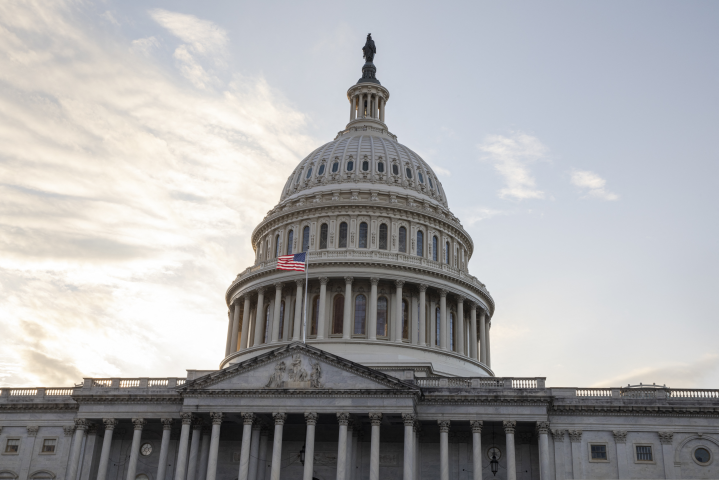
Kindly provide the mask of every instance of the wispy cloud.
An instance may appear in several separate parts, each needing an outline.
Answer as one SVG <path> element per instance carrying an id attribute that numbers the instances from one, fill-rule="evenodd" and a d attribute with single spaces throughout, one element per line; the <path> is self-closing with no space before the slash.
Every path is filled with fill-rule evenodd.
<path id="1" fill-rule="evenodd" d="M 146 57 L 147 50 L 85 24 L 85 12 L 43 2 L 0 2 L 0 237 L 0 334 L 3 356 L 15 361 L 0 363 L 0 385 L 69 385 L 82 375 L 182 375 L 180 368 L 214 368 L 223 351 L 227 317 L 222 293 L 241 268 L 253 261 L 249 235 L 260 218 L 273 206 L 289 172 L 317 143 L 303 134 L 306 118 L 292 108 L 262 79 L 231 75 L 231 82 L 201 91 Z M 191 57 L 220 53 L 226 44 L 225 33 L 210 22 L 165 11 L 153 11 L 154 18 L 182 40 Z M 207 346 L 194 352 L 177 346 L 199 343 Z M 143 44 L 152 48 L 155 42 L 149 39 Z"/>
<path id="2" fill-rule="evenodd" d="M 690 363 L 680 363 L 662 366 L 638 368 L 598 382 L 592 387 L 623 386 L 628 384 L 635 385 L 640 383 L 649 384 L 655 383 L 674 388 L 695 388 L 702 384 L 703 380 L 715 372 L 719 367 L 719 354 L 708 354 Z"/>
<path id="3" fill-rule="evenodd" d="M 536 182 L 528 166 L 538 160 L 545 158 L 548 150 L 536 137 L 520 132 L 516 132 L 509 136 L 497 135 L 488 135 L 482 143 L 478 145 L 479 150 L 483 153 L 482 160 L 492 163 L 496 171 L 504 177 L 505 186 L 499 192 L 500 198 L 512 198 L 520 200 L 531 199 L 541 199 L 545 197 L 545 193 L 537 188 Z"/>
<path id="4" fill-rule="evenodd" d="M 503 215 L 508 212 L 485 207 L 476 207 L 466 211 L 462 218 L 463 218 L 470 227 L 484 220 L 486 220 L 499 215 Z"/>
<path id="5" fill-rule="evenodd" d="M 597 198 L 602 200 L 611 201 L 618 200 L 620 196 L 605 189 L 606 182 L 607 181 L 595 173 L 588 171 L 574 170 L 571 175 L 571 183 L 585 191 L 587 197 Z"/>

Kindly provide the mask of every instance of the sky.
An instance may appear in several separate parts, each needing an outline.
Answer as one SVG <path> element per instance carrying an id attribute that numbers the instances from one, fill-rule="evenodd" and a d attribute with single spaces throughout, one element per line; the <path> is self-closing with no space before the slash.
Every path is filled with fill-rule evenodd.
<path id="1" fill-rule="evenodd" d="M 250 233 L 279 199 L 281 187 L 298 162 L 345 127 L 349 114 L 346 91 L 361 75 L 364 36 L 371 31 L 377 46 L 377 76 L 390 93 L 385 120 L 391 132 L 428 162 L 441 179 L 451 207 L 475 242 L 469 271 L 486 284 L 497 305 L 491 331 L 493 368 L 497 376 L 544 376 L 549 386 L 583 387 L 654 383 L 680 388 L 719 388 L 719 141 L 719 2 L 556 2 L 350 2 L 44 1 L 0 1 L 0 386 L 70 386 L 85 377 L 144 377 L 185 376 L 185 369 L 217 369 L 224 352 L 228 316 L 223 294 L 234 277 L 253 262 Z"/>

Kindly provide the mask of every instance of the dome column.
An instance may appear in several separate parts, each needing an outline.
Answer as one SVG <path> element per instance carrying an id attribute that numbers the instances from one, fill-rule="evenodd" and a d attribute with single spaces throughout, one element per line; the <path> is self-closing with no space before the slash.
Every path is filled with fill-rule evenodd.
<path id="1" fill-rule="evenodd" d="M 325 330 L 326 306 L 326 290 L 329 279 L 328 277 L 319 277 L 320 285 L 319 310 L 318 314 L 317 331 L 316 339 L 323 339 Z"/>
<path id="2" fill-rule="evenodd" d="M 263 319 L 262 319 L 264 312 L 264 296 L 265 288 L 261 287 L 262 288 L 258 288 L 258 294 L 254 330 L 254 339 L 253 346 L 261 345 L 263 338 Z"/>
<path id="3" fill-rule="evenodd" d="M 487 322 L 486 335 L 487 353 L 486 362 L 487 366 L 491 368 L 491 355 L 490 336 L 491 322 Z"/>
<path id="4" fill-rule="evenodd" d="M 464 355 L 465 353 L 465 332 L 464 309 L 464 297 L 459 296 L 457 300 L 457 322 L 456 326 L 457 330 L 457 353 Z"/>
<path id="5" fill-rule="evenodd" d="M 477 332 L 476 309 L 476 303 L 472 302 L 470 305 L 470 332 L 469 345 L 470 349 L 469 356 L 473 359 L 478 359 L 477 352 Z"/>
<path id="6" fill-rule="evenodd" d="M 248 339 L 250 319 L 250 314 L 251 300 L 248 292 L 244 297 L 244 302 L 242 322 L 241 331 L 240 344 L 237 349 L 240 350 L 247 348 L 248 343 Z"/>
<path id="7" fill-rule="evenodd" d="M 449 331 L 447 321 L 447 317 L 446 298 L 448 291 L 443 288 L 440 292 L 440 345 L 441 349 L 446 350 L 448 349 L 448 337 Z"/>
<path id="8" fill-rule="evenodd" d="M 283 283 L 275 283 L 276 292 L 275 293 L 275 297 L 274 312 L 272 326 L 271 338 L 271 342 L 277 342 L 279 339 L 279 331 L 280 319 L 281 307 L 282 295 Z"/>
<path id="9" fill-rule="evenodd" d="M 238 349 L 239 320 L 240 316 L 240 304 L 238 298 L 234 303 L 232 313 L 232 328 L 230 336 L 230 349 L 228 353 L 235 353 Z"/>
<path id="10" fill-rule="evenodd" d="M 486 314 L 483 309 L 480 314 L 479 332 L 480 336 L 480 357 L 479 359 L 482 364 L 487 364 L 487 350 L 486 327 Z"/>
<path id="11" fill-rule="evenodd" d="M 419 284 L 419 324 L 418 341 L 420 346 L 426 346 L 427 343 L 426 338 L 426 295 L 426 291 L 429 285 L 423 284 Z"/>
<path id="12" fill-rule="evenodd" d="M 399 343 L 403 342 L 403 306 L 402 297 L 404 281 L 399 280 L 395 281 L 396 289 L 396 314 L 395 337 L 395 341 Z"/>
<path id="13" fill-rule="evenodd" d="M 293 330 L 293 334 L 292 341 L 299 341 L 301 337 L 302 315 L 303 292 L 304 280 L 296 280 L 297 290 L 296 289 L 295 310 Z"/>
<path id="14" fill-rule="evenodd" d="M 384 124 L 385 118 L 385 102 L 384 98 L 380 98 L 380 105 L 379 112 L 380 122 L 381 120 Z"/>
<path id="15" fill-rule="evenodd" d="M 351 339 L 351 329 L 352 295 L 352 287 L 353 277 L 344 277 L 344 279 L 346 284 L 345 289 L 344 307 L 343 318 L 343 339 Z"/>
<path id="16" fill-rule="evenodd" d="M 376 340 L 377 328 L 377 292 L 378 284 L 380 279 L 377 277 L 370 278 L 371 284 L 370 301 L 368 329 L 368 340 Z"/>
<path id="17" fill-rule="evenodd" d="M 357 102 L 357 97 L 353 96 L 350 101 L 351 106 L 350 115 L 350 119 L 349 117 L 350 122 L 355 119 L 356 108 Z"/>

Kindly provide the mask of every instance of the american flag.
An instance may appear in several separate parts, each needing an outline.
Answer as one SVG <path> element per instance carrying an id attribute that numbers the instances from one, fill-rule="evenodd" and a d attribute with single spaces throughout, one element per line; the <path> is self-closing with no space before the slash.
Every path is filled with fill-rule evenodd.
<path id="1" fill-rule="evenodd" d="M 284 270 L 305 271 L 306 253 L 297 253 L 299 254 L 279 256 L 277 259 L 277 269 Z"/>

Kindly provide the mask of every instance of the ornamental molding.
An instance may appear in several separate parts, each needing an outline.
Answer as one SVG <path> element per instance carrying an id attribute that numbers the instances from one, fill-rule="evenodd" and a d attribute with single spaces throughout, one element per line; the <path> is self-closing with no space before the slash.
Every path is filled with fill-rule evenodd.
<path id="1" fill-rule="evenodd" d="M 664 445 L 670 445 L 674 442 L 673 441 L 674 432 L 669 432 L 666 431 L 662 432 L 658 432 L 658 435 L 660 439 L 660 443 Z"/>
<path id="2" fill-rule="evenodd" d="M 175 404 L 180 405 L 183 403 L 183 399 L 175 393 L 175 398 L 169 398 L 164 396 L 158 397 L 151 395 L 145 395 L 141 393 L 138 394 L 125 394 L 121 395 L 107 394 L 100 396 L 96 395 L 84 397 L 79 397 L 74 399 L 80 404 Z"/>
<path id="3" fill-rule="evenodd" d="M 626 443 L 627 433 L 629 432 L 625 431 L 616 431 L 616 430 L 612 432 L 614 437 L 615 443 L 619 443 L 623 444 Z"/>
<path id="4" fill-rule="evenodd" d="M 615 416 L 670 417 L 719 418 L 719 407 L 710 406 L 704 407 L 700 406 L 680 407 L 649 405 L 619 405 L 607 406 L 555 405 L 551 405 L 550 415 L 565 416 Z"/>
<path id="5" fill-rule="evenodd" d="M 486 391 L 475 395 L 469 395 L 458 398 L 452 395 L 437 397 L 432 397 L 424 396 L 418 400 L 418 405 L 471 405 L 494 406 L 534 406 L 545 407 L 550 404 L 550 399 L 537 399 L 516 397 L 507 399 L 499 398 L 496 395 L 486 396 Z"/>
<path id="6" fill-rule="evenodd" d="M 60 411 L 69 411 L 78 410 L 80 406 L 76 403 L 60 404 L 37 404 L 29 402 L 25 403 L 15 403 L 8 404 L 0 404 L 0 411 L 5 412 L 32 412 L 41 411 L 45 412 Z"/>
<path id="7" fill-rule="evenodd" d="M 579 443 L 581 442 L 582 434 L 582 430 L 567 430 L 567 432 L 569 436 L 572 443 Z"/>

